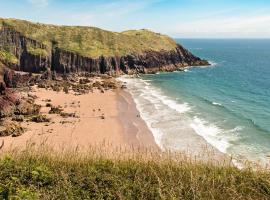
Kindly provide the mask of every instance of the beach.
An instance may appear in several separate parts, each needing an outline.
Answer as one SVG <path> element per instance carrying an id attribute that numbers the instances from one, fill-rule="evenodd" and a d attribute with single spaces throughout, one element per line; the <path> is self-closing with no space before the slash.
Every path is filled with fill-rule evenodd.
<path id="1" fill-rule="evenodd" d="M 124 89 L 120 88 L 102 91 L 95 89 L 89 93 L 79 95 L 71 91 L 68 93 L 61 91 L 57 92 L 50 89 L 40 88 L 34 85 L 29 92 L 23 92 L 22 95 L 35 96 L 35 103 L 41 106 L 40 115 L 45 116 L 49 119 L 49 122 L 44 122 L 38 123 L 28 120 L 21 123 L 22 127 L 26 128 L 26 132 L 18 137 L 7 136 L 1 138 L 4 142 L 4 150 L 24 150 L 24 148 L 45 146 L 57 151 L 71 150 L 75 149 L 83 152 L 88 150 L 92 147 L 113 148 L 141 148 L 145 149 L 180 152 L 198 160 L 205 161 L 223 162 L 225 160 L 229 161 L 227 156 L 211 146 L 203 138 L 187 129 L 186 130 L 184 125 L 181 133 L 177 132 L 171 137 L 165 135 L 163 146 L 159 144 L 153 125 L 146 119 L 142 117 L 132 96 L 128 88 Z M 181 140 L 175 140 L 179 149 L 166 148 L 166 141 L 172 140 L 172 137 L 177 138 L 176 134 L 182 134 Z M 52 107 L 62 109 L 61 113 L 50 113 Z M 153 113 L 155 116 L 159 113 Z"/>
<path id="2" fill-rule="evenodd" d="M 126 92 L 119 89 L 102 92 L 95 90 L 91 93 L 82 95 L 76 95 L 72 93 L 66 94 L 63 92 L 57 92 L 40 88 L 34 87 L 30 93 L 37 97 L 35 103 L 41 105 L 41 114 L 46 115 L 51 121 L 46 123 L 24 122 L 22 124 L 27 130 L 22 136 L 16 137 L 1 137 L 4 142 L 4 149 L 22 149 L 29 145 L 40 145 L 45 144 L 57 149 L 78 148 L 85 149 L 89 146 L 101 145 L 118 146 L 139 146 L 143 145 L 150 148 L 157 148 L 153 138 L 145 123 L 140 117 L 135 105 L 130 95 Z M 50 108 L 45 105 L 49 103 L 54 106 L 61 106 L 66 113 L 75 113 L 76 117 L 69 117 L 65 118 L 57 114 L 48 114 Z"/>

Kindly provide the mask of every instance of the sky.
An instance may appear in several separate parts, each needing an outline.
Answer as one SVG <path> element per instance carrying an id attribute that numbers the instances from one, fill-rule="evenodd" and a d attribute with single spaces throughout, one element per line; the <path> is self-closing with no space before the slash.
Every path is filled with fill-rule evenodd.
<path id="1" fill-rule="evenodd" d="M 119 32 L 131 29 L 140 29 L 144 28 L 172 36 L 176 38 L 270 38 L 270 0 L 0 0 L 0 17 L 5 18 L 15 18 L 29 20 L 35 22 L 63 25 L 70 25 L 93 26 L 113 31 Z"/>

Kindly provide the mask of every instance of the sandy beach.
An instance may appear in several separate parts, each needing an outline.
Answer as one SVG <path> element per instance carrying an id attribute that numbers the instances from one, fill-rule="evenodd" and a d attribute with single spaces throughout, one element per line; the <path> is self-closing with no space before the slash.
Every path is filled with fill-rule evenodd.
<path id="1" fill-rule="evenodd" d="M 128 149 L 138 147 L 143 149 L 160 150 L 151 131 L 144 120 L 142 119 L 131 94 L 129 93 L 129 89 L 125 89 L 121 88 L 104 90 L 96 89 L 88 93 L 77 93 L 70 90 L 67 94 L 63 91 L 58 92 L 51 89 L 47 89 L 34 86 L 30 91 L 21 93 L 22 96 L 35 96 L 35 104 L 41 105 L 40 116 L 44 116 L 50 121 L 37 123 L 32 120 L 25 120 L 21 124 L 22 127 L 26 128 L 26 132 L 20 136 L 16 137 L 9 136 L 1 138 L 4 143 L 3 151 L 16 150 L 20 151 L 30 146 L 35 147 L 45 146 L 57 151 L 73 150 L 75 149 L 84 152 L 93 147 L 116 149 L 120 147 Z M 225 160 L 230 161 L 227 156 L 211 146 L 201 136 L 188 132 L 184 127 L 181 140 L 177 140 L 181 150 L 177 151 L 184 153 L 189 157 L 204 161 L 222 162 Z M 59 113 L 50 113 L 52 108 L 59 108 L 63 111 Z M 197 145 L 190 145 L 195 143 Z"/>
<path id="2" fill-rule="evenodd" d="M 38 96 L 35 103 L 41 105 L 41 114 L 50 118 L 50 122 L 45 123 L 23 122 L 22 124 L 27 130 L 22 136 L 16 137 L 3 137 L 0 139 L 4 140 L 4 149 L 22 149 L 29 145 L 40 145 L 45 144 L 57 149 L 77 148 L 86 149 L 89 145 L 130 146 L 142 146 L 149 148 L 158 148 L 151 133 L 148 129 L 145 123 L 140 117 L 135 105 L 130 95 L 126 92 L 120 89 L 106 91 L 103 93 L 96 89 L 92 93 L 80 95 L 76 95 L 72 93 L 67 94 L 63 92 L 57 92 L 36 87 L 35 86 L 29 94 Z M 57 114 L 48 114 L 50 107 L 45 107 L 48 103 L 54 106 L 61 106 L 66 113 L 74 113 L 76 117 L 64 117 Z"/>

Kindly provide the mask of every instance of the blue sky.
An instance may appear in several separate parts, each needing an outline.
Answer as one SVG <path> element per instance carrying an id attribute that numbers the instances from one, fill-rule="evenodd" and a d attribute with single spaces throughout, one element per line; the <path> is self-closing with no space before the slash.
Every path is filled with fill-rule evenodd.
<path id="1" fill-rule="evenodd" d="M 124 30 L 145 28 L 170 35 L 170 36 L 184 38 L 270 38 L 270 0 L 128 0 L 31 0 L 0 0 L 0 17 L 9 18 L 17 18 L 46 23 L 70 25 L 96 26 L 105 29 L 119 32 Z"/>

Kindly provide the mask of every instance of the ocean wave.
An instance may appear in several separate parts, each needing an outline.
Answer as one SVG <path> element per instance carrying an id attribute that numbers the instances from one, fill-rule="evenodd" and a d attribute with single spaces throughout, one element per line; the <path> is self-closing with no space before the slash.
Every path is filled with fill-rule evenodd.
<path id="1" fill-rule="evenodd" d="M 218 109 L 223 109 L 223 111 L 228 113 L 239 119 L 243 119 L 242 120 L 247 122 L 252 125 L 252 126 L 258 130 L 263 132 L 267 133 L 270 131 L 257 124 L 255 120 L 248 117 L 244 115 L 240 112 L 237 112 L 222 104 L 214 101 L 212 101 L 203 97 L 199 97 L 198 95 L 198 99 L 199 98 L 203 101 L 210 105 L 217 106 L 220 108 Z M 235 104 L 235 101 L 234 102 Z"/>
<path id="2" fill-rule="evenodd" d="M 198 98 L 202 101 L 203 101 L 208 104 L 213 106 L 217 106 L 222 108 L 225 109 L 230 110 L 227 108 L 221 103 L 207 99 L 207 98 L 201 96 L 197 96 L 197 98 Z"/>
<path id="3" fill-rule="evenodd" d="M 221 103 L 213 102 L 212 101 L 212 105 L 221 106 L 223 105 Z"/>
<path id="4" fill-rule="evenodd" d="M 149 86 L 145 89 L 148 89 L 147 94 L 150 90 L 151 92 L 151 96 L 153 96 L 157 98 L 159 100 L 164 104 L 171 108 L 171 109 L 175 110 L 180 113 L 184 113 L 189 111 L 191 108 L 187 102 L 181 104 L 170 98 L 164 95 L 156 88 Z M 144 82 L 145 84 L 145 80 L 141 80 Z"/>
<path id="5" fill-rule="evenodd" d="M 230 130 L 225 130 L 196 116 L 193 118 L 188 117 L 188 115 L 184 115 L 180 118 L 181 114 L 185 114 L 191 110 L 192 108 L 187 102 L 183 103 L 179 103 L 175 100 L 169 97 L 164 95 L 161 90 L 151 85 L 153 84 L 148 85 L 144 84 L 149 81 L 147 81 L 140 79 L 125 80 L 125 81 L 131 83 L 135 88 L 129 92 L 133 93 L 134 99 L 137 107 L 141 114 L 142 119 L 145 121 L 148 127 L 152 132 L 154 137 L 157 144 L 160 148 L 164 149 L 162 141 L 164 134 L 168 132 L 168 127 L 163 127 L 163 129 L 158 128 L 158 127 L 162 121 L 163 123 L 165 119 L 168 120 L 168 124 L 173 122 L 170 120 L 176 120 L 185 119 L 187 123 L 187 127 L 191 128 L 194 132 L 206 140 L 206 142 L 213 146 L 223 153 L 227 153 L 227 149 L 231 146 L 231 141 L 234 141 L 237 134 L 231 134 L 236 133 L 242 130 L 242 127 L 236 127 Z M 205 99 L 203 100 L 212 105 L 217 103 L 217 106 L 222 106 L 222 104 Z M 172 113 L 171 109 L 177 112 L 176 113 Z M 148 111 L 145 110 L 146 106 Z M 144 98 L 143 102 L 141 98 Z"/>
<path id="6" fill-rule="evenodd" d="M 209 61 L 210 65 L 213 67 L 217 66 L 219 64 L 213 61 Z"/>
<path id="7" fill-rule="evenodd" d="M 210 144 L 216 148 L 220 151 L 224 153 L 227 153 L 227 149 L 231 146 L 229 142 L 224 138 L 222 137 L 217 136 L 225 131 L 221 129 L 213 124 L 209 124 L 203 120 L 195 116 L 192 123 L 190 125 L 197 134 L 201 136 Z"/>

